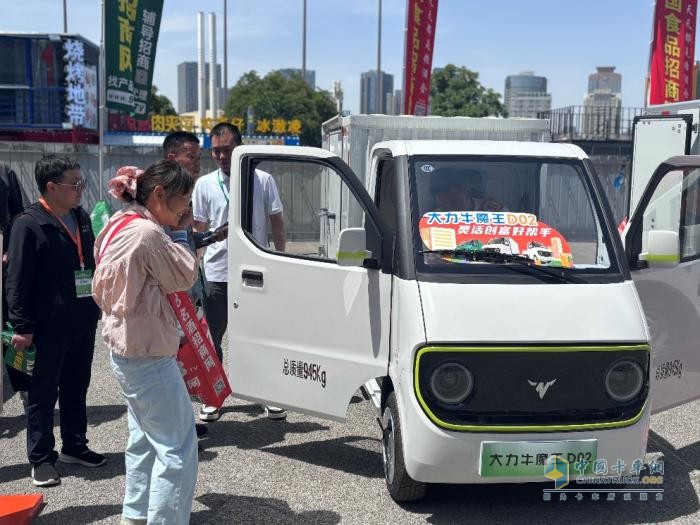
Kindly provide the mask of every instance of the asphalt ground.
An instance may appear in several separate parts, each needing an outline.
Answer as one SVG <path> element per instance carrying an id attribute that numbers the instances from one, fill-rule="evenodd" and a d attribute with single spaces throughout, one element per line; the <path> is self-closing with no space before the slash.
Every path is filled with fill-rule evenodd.
<path id="1" fill-rule="evenodd" d="M 219 421 L 209 424 L 209 436 L 201 441 L 199 472 L 191 520 L 192 524 L 261 523 L 333 524 L 338 523 L 542 523 L 569 522 L 618 524 L 655 523 L 700 524 L 700 401 L 653 416 L 647 458 L 664 460 L 663 501 L 656 501 L 655 494 L 648 494 L 648 501 L 640 501 L 638 493 L 632 493 L 628 502 L 620 492 L 614 501 L 607 501 L 604 491 L 597 502 L 587 492 L 579 501 L 574 493 L 568 493 L 566 502 L 555 495 L 551 501 L 543 501 L 543 488 L 550 488 L 550 484 L 461 486 L 431 485 L 423 502 L 398 505 L 387 495 L 381 461 L 380 434 L 370 403 L 356 399 L 349 408 L 347 423 L 336 423 L 291 412 L 285 422 L 265 419 L 261 407 L 230 398 Z M 57 463 L 63 481 L 60 486 L 41 489 L 32 486 L 25 450 L 26 429 L 19 396 L 11 397 L 0 416 L 0 494 L 43 493 L 46 504 L 35 524 L 119 523 L 124 485 L 124 449 L 127 438 L 126 410 L 117 384 L 109 369 L 107 349 L 99 342 L 96 349 L 88 401 L 89 445 L 109 458 L 106 466 L 94 469 Z"/>

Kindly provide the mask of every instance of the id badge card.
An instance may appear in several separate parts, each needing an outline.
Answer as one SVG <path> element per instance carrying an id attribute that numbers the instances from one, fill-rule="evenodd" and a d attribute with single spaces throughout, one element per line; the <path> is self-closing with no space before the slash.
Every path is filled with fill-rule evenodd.
<path id="1" fill-rule="evenodd" d="M 75 280 L 76 294 L 78 298 L 92 297 L 92 270 L 77 270 L 74 272 L 75 276 Z"/>

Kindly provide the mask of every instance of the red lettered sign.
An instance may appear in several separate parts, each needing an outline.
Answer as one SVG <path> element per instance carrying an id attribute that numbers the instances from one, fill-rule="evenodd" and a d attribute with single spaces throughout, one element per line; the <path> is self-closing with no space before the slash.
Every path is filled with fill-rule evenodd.
<path id="1" fill-rule="evenodd" d="M 216 352 L 208 334 L 208 328 L 205 322 L 198 319 L 192 302 L 186 292 L 168 293 L 168 299 L 174 311 L 187 340 L 178 350 L 177 359 L 179 365 L 190 396 L 209 406 L 220 408 L 225 400 L 231 393 L 231 389 L 221 363 L 218 358 Z"/>
<path id="2" fill-rule="evenodd" d="M 404 60 L 403 113 L 411 115 L 426 115 L 429 103 L 433 48 L 437 16 L 438 0 L 408 0 L 407 7 L 406 35 Z"/>
<path id="3" fill-rule="evenodd" d="M 649 101 L 650 105 L 684 101 L 692 99 L 692 80 L 694 60 L 696 16 L 697 0 L 656 0 L 649 77 Z"/>
<path id="4" fill-rule="evenodd" d="M 508 255 L 517 255 L 530 259 L 539 264 L 553 265 L 567 267 L 573 266 L 573 260 L 568 242 L 557 230 L 538 220 L 535 215 L 528 213 L 474 211 L 462 211 L 440 212 L 425 212 L 419 223 L 419 231 L 424 245 L 430 250 L 455 250 L 463 253 L 484 252 L 496 252 Z"/>

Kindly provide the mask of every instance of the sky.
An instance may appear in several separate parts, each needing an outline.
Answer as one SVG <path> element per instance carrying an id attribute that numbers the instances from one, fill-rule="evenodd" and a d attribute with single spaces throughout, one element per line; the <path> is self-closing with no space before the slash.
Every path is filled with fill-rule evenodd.
<path id="1" fill-rule="evenodd" d="M 553 108 L 582 104 L 588 77 L 599 66 L 614 66 L 622 76 L 622 105 L 630 107 L 643 107 L 644 80 L 647 73 L 653 9 L 653 0 L 439 0 L 433 67 L 440 67 L 450 63 L 476 71 L 482 84 L 502 95 L 506 76 L 528 70 L 547 78 Z M 317 88 L 331 89 L 335 80 L 340 80 L 344 94 L 344 108 L 356 114 L 360 106 L 360 74 L 377 68 L 378 0 L 307 0 L 307 35 L 306 68 L 315 70 Z M 228 0 L 228 83 L 232 87 L 243 73 L 254 70 L 263 75 L 274 69 L 302 66 L 303 0 Z M 218 63 L 223 61 L 223 0 L 165 0 L 154 73 L 154 84 L 177 106 L 177 63 L 196 60 L 196 15 L 197 11 L 217 13 Z M 57 33 L 63 31 L 63 0 L 2 0 L 1 31 L 28 31 Z M 381 69 L 394 75 L 395 90 L 400 87 L 404 49 L 405 0 L 382 0 Z M 66 0 L 69 33 L 78 33 L 98 44 L 100 37 L 100 0 Z"/>

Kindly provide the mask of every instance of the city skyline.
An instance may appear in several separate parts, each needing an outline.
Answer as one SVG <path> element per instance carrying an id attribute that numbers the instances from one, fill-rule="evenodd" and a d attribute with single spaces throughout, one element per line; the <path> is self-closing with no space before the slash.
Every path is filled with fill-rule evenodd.
<path id="1" fill-rule="evenodd" d="M 602 64 L 614 64 L 625 79 L 623 106 L 643 106 L 644 80 L 647 70 L 653 3 L 625 0 L 605 4 L 606 16 L 601 18 L 597 9 L 587 3 L 563 3 L 553 0 L 538 0 L 535 6 L 515 0 L 494 0 L 488 4 L 442 1 L 439 8 L 433 67 L 442 67 L 449 62 L 476 71 L 482 84 L 503 95 L 504 78 L 519 71 L 532 70 L 547 78 L 553 108 L 582 104 L 589 73 Z M 307 69 L 316 70 L 316 87 L 331 90 L 334 80 L 340 80 L 345 95 L 344 107 L 357 114 L 360 108 L 360 73 L 376 68 L 377 50 L 377 0 L 359 0 L 350 3 L 337 0 L 308 3 L 307 42 Z M 262 76 L 273 70 L 301 67 L 302 3 L 277 0 L 244 4 L 228 3 L 228 81 L 231 88 L 246 71 L 255 70 Z M 169 0 L 165 3 L 153 81 L 175 105 L 178 99 L 176 63 L 196 60 L 196 12 L 217 11 L 218 58 L 223 58 L 222 0 L 203 0 L 194 5 L 183 0 Z M 382 70 L 394 76 L 395 89 L 402 88 L 403 34 L 406 3 L 402 0 L 383 0 Z M 33 0 L 35 9 L 47 15 L 38 19 L 19 4 L 5 5 L 3 31 L 34 31 L 54 33 L 62 31 L 62 7 L 56 0 Z M 68 0 L 68 33 L 78 33 L 99 44 L 99 3 L 92 0 Z M 494 38 L 495 30 L 509 38 Z"/>

